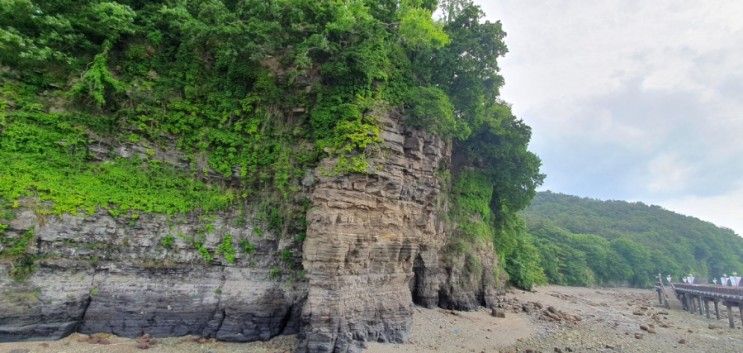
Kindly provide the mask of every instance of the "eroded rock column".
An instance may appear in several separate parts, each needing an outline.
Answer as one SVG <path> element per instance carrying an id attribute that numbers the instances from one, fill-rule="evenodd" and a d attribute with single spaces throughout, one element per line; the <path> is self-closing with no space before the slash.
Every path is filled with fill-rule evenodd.
<path id="1" fill-rule="evenodd" d="M 441 187 L 437 173 L 440 167 L 447 165 L 450 154 L 449 146 L 440 139 L 417 130 L 403 128 L 396 117 L 385 117 L 382 121 L 383 150 L 371 161 L 376 170 L 372 174 L 337 177 L 326 177 L 317 172 L 319 181 L 311 195 L 313 206 L 308 215 L 308 226 L 303 255 L 304 265 L 309 281 L 308 297 L 303 309 L 299 351 L 320 352 L 358 352 L 364 341 L 403 342 L 409 335 L 412 316 L 411 286 L 415 286 L 413 268 L 422 244 L 432 249 L 439 249 L 444 241 L 444 227 L 440 221 Z M 427 254 L 426 259 L 434 262 L 438 261 Z M 430 292 L 438 290 L 431 284 Z"/>

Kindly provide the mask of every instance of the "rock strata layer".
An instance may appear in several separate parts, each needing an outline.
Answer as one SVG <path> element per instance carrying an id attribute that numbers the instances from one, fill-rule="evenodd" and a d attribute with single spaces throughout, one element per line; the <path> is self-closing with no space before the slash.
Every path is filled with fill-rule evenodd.
<path id="1" fill-rule="evenodd" d="M 233 341 L 265 340 L 279 334 L 297 332 L 299 313 L 306 291 L 304 282 L 278 278 L 269 270 L 280 266 L 279 254 L 282 243 L 270 235 L 256 236 L 251 225 L 237 226 L 237 214 L 223 214 L 208 222 L 197 219 L 176 219 L 163 216 L 143 215 L 135 220 L 116 219 L 102 212 L 89 216 L 63 216 L 39 220 L 31 211 L 23 211 L 18 218 L 26 221 L 12 223 L 7 236 L 35 229 L 35 242 L 31 250 L 39 260 L 35 272 L 25 281 L 15 281 L 10 274 L 12 263 L 0 266 L 0 341 L 59 338 L 76 331 L 87 333 L 106 332 L 131 337 L 147 334 L 154 336 L 177 336 L 191 334 Z M 238 252 L 236 261 L 231 265 L 220 259 L 206 261 L 193 245 L 190 237 L 202 236 L 204 248 L 214 255 L 225 233 L 232 235 L 235 248 L 239 239 L 248 239 L 255 247 L 255 252 L 248 254 Z M 172 245 L 166 247 L 160 243 L 167 237 L 172 237 Z"/>

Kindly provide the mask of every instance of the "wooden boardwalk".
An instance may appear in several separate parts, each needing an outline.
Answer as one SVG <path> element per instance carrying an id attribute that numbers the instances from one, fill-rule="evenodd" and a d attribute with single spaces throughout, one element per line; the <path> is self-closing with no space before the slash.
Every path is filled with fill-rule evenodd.
<path id="1" fill-rule="evenodd" d="M 683 309 L 692 313 L 697 313 L 700 315 L 706 315 L 707 319 L 711 317 L 711 313 L 710 303 L 713 303 L 715 316 L 719 321 L 720 317 L 719 308 L 720 304 L 726 307 L 729 324 L 731 328 L 735 328 L 735 320 L 733 312 L 733 307 L 737 307 L 743 324 L 743 287 L 731 287 L 712 285 L 671 283 L 670 288 L 680 302 Z M 669 305 L 666 287 L 661 284 L 656 287 L 661 304 Z"/>

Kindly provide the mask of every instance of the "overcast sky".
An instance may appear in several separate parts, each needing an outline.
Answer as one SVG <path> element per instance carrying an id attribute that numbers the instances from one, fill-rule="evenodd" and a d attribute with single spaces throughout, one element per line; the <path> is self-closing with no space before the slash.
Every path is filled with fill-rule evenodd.
<path id="1" fill-rule="evenodd" d="M 700 218 L 743 234 L 743 0 L 720 1 L 712 0 L 594 1 L 478 0 L 490 19 L 502 20 L 510 53 L 500 62 L 506 83 L 501 95 L 513 105 L 515 113 L 533 128 L 531 149 L 541 157 L 547 177 L 543 189 L 596 198 L 641 201 Z"/>

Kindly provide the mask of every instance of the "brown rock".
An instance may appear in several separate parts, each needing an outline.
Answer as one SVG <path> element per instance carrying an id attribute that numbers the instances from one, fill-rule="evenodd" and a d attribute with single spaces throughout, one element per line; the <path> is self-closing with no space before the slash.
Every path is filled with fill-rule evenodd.
<path id="1" fill-rule="evenodd" d="M 501 318 L 505 318 L 506 316 L 504 311 L 499 309 L 493 308 L 491 312 L 491 315 L 494 317 Z"/>
<path id="2" fill-rule="evenodd" d="M 409 274 L 416 273 L 412 296 L 417 303 L 430 308 L 440 306 L 467 309 L 474 309 L 483 304 L 491 308 L 498 302 L 496 287 L 501 284 L 486 275 L 471 281 L 461 280 L 466 277 L 464 255 L 442 257 L 449 235 L 438 216 L 443 213 L 438 203 L 444 187 L 437 175 L 440 164 L 450 161 L 452 147 L 447 141 L 418 129 L 406 127 L 401 116 L 380 111 L 374 114 L 380 124 L 381 153 L 369 156 L 370 169 L 367 174 L 355 174 L 341 177 L 319 173 L 309 196 L 312 206 L 306 216 L 308 224 L 302 254 L 302 264 L 308 279 L 308 294 L 301 315 L 303 335 L 297 345 L 299 351 L 358 351 L 364 344 L 360 341 L 370 340 L 401 343 L 409 334 L 414 309 L 410 302 L 411 291 Z M 492 243 L 474 248 L 472 254 L 481 260 L 483 269 L 498 265 Z M 332 170 L 334 160 L 326 159 L 318 169 Z"/>
<path id="3" fill-rule="evenodd" d="M 686 344 L 686 340 L 682 338 L 683 339 L 681 339 L 677 342 L 680 344 Z"/>
<path id="4" fill-rule="evenodd" d="M 641 333 L 635 333 L 634 336 L 636 339 L 641 339 L 643 338 L 643 334 Z"/>

